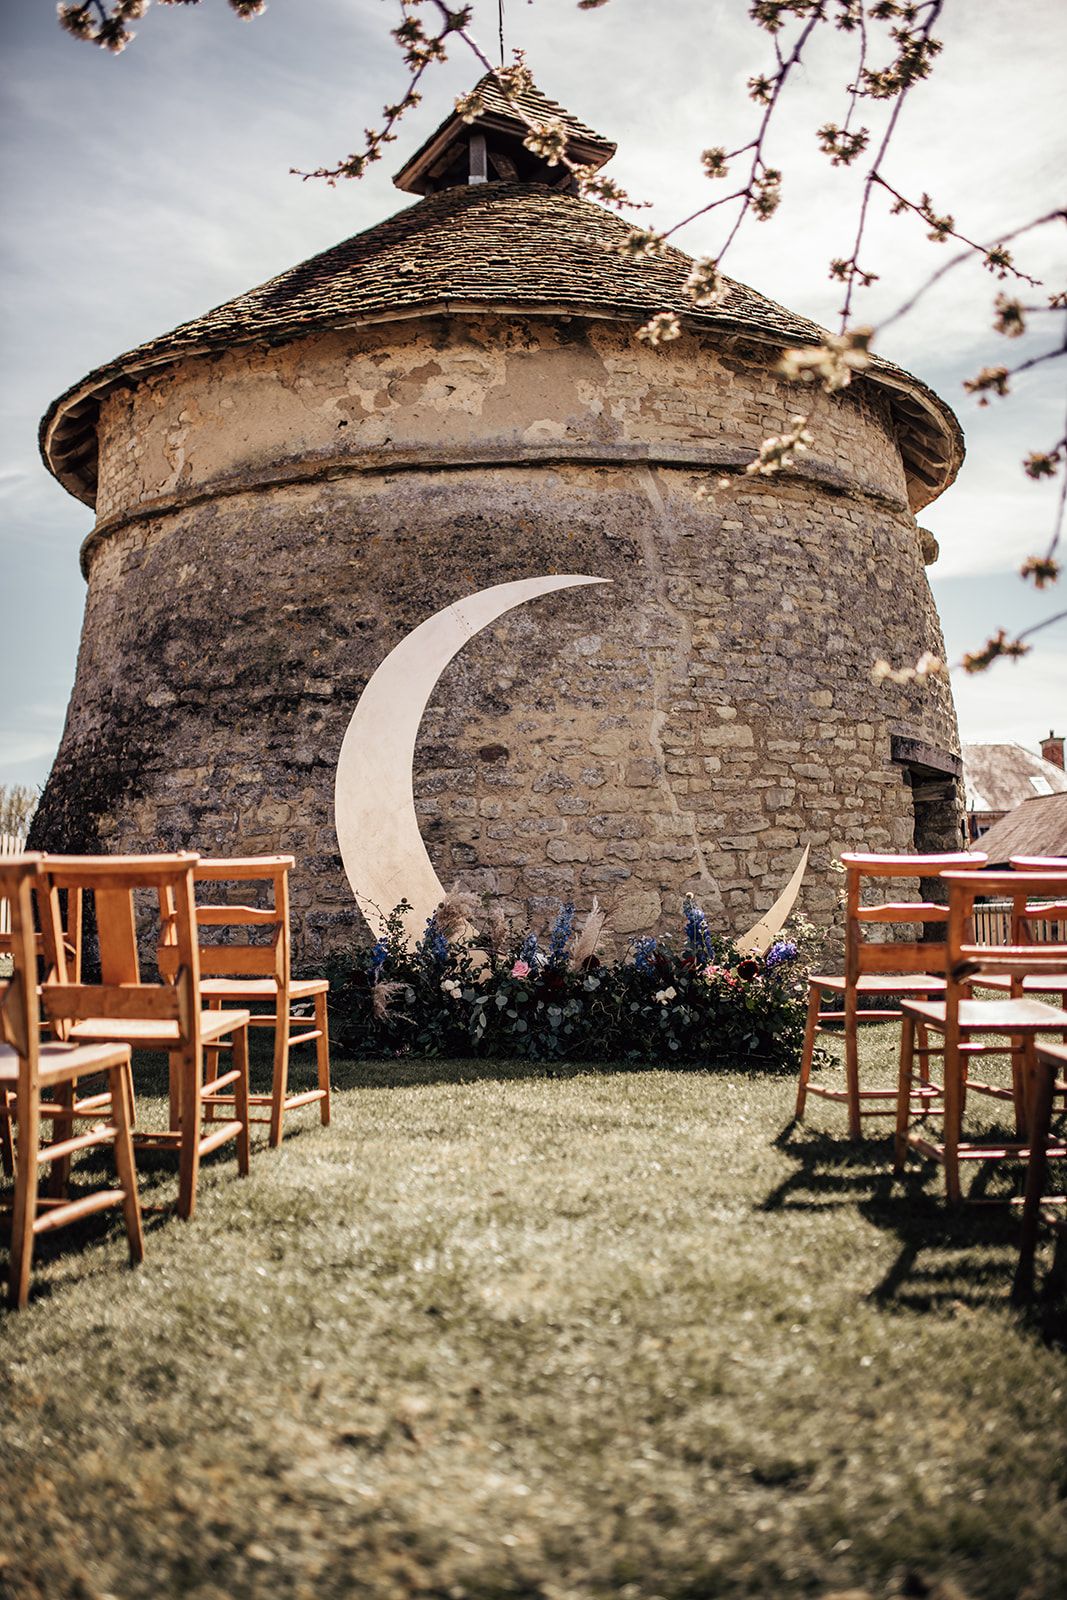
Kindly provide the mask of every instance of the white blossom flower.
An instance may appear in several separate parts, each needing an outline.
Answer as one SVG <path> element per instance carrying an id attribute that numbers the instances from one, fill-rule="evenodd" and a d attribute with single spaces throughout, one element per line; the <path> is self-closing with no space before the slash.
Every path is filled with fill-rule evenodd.
<path id="1" fill-rule="evenodd" d="M 616 248 L 619 254 L 628 259 L 639 260 L 663 255 L 666 249 L 666 241 L 661 234 L 652 229 L 632 228 L 627 235 Z"/>
<path id="2" fill-rule="evenodd" d="M 696 260 L 683 286 L 683 291 L 694 304 L 701 307 L 713 307 L 721 305 L 728 296 L 728 288 L 718 271 L 716 259 L 708 257 Z"/>
<path id="3" fill-rule="evenodd" d="M 864 370 L 871 362 L 867 346 L 872 332 L 871 328 L 855 328 L 842 335 L 828 334 L 821 345 L 811 347 L 787 349 L 780 360 L 779 369 L 789 380 L 810 382 L 818 378 L 827 392 L 835 392 L 849 385 L 855 372 Z"/>
<path id="4" fill-rule="evenodd" d="M 945 662 L 932 652 L 927 651 L 922 654 L 914 665 L 898 668 L 894 668 L 890 662 L 882 658 L 875 661 L 871 670 L 872 680 L 877 683 L 887 681 L 899 686 L 905 686 L 915 682 L 923 682 L 932 677 L 946 676 L 947 670 Z"/>
<path id="5" fill-rule="evenodd" d="M 682 330 L 678 317 L 672 312 L 662 312 L 656 314 L 638 330 L 637 338 L 654 346 L 680 338 Z"/>
<path id="6" fill-rule="evenodd" d="M 531 126 L 523 140 L 524 146 L 545 159 L 549 166 L 558 165 L 566 154 L 567 142 L 566 130 L 561 120 L 554 119 Z"/>
<path id="7" fill-rule="evenodd" d="M 781 435 L 771 436 L 762 442 L 758 455 L 745 469 L 747 474 L 769 476 L 792 464 L 795 454 L 805 452 L 814 441 L 813 436 L 806 427 L 809 418 L 803 414 L 791 417 L 789 429 Z"/>

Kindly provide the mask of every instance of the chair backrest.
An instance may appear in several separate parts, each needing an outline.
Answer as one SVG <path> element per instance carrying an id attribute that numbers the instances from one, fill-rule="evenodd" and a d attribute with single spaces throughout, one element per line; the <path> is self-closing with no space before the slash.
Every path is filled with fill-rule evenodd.
<path id="1" fill-rule="evenodd" d="M 1067 917 L 1067 905 L 1062 897 L 1059 901 L 1030 904 L 1018 918 L 1018 926 L 1013 928 L 1013 942 L 1048 942 L 1064 936 Z M 1045 873 L 1067 873 L 1067 857 L 1041 857 L 1017 856 L 1010 859 L 1010 867 L 1014 871 L 1026 874 Z"/>
<path id="2" fill-rule="evenodd" d="M 877 905 L 863 905 L 864 887 L 868 880 L 917 883 L 921 880 L 940 877 L 948 870 L 986 862 L 986 857 L 969 851 L 927 855 L 885 855 L 845 853 L 841 858 L 846 874 L 846 981 L 855 982 L 860 975 L 872 973 L 895 974 L 944 973 L 948 956 L 944 940 L 909 942 L 869 937 L 870 928 L 897 925 L 945 925 L 948 919 L 948 906 L 925 900 L 887 900 Z"/>
<path id="3" fill-rule="evenodd" d="M 1037 869 L 1023 871 L 945 872 L 944 879 L 949 892 L 949 911 L 946 942 L 950 986 L 972 982 L 982 974 L 1010 976 L 1016 989 L 1024 976 L 1063 970 L 1067 963 L 1067 943 L 1047 941 L 1036 943 L 1029 938 L 1029 920 L 1067 915 L 1067 863 L 1059 863 L 1059 870 Z M 971 924 L 975 900 L 989 895 L 1012 902 L 1008 939 L 981 945 L 974 942 Z"/>
<path id="4" fill-rule="evenodd" d="M 60 1039 L 65 1036 L 71 1023 L 88 1018 L 178 1023 L 177 1047 L 200 1049 L 199 967 L 194 915 L 193 870 L 198 858 L 193 852 L 154 856 L 44 857 L 43 866 L 49 915 L 43 919 L 45 937 L 50 943 L 50 970 L 41 990 L 43 1005 Z M 100 982 L 68 982 L 63 949 L 56 942 L 59 891 L 92 895 L 99 947 Z M 137 935 L 135 891 L 151 891 L 159 905 L 160 929 L 157 950 L 158 982 L 142 982 Z"/>
<path id="5" fill-rule="evenodd" d="M 60 904 L 60 935 L 65 948 L 67 973 L 71 981 L 77 981 L 81 971 L 82 947 L 82 897 L 80 891 L 72 890 L 62 897 Z M 38 960 L 43 961 L 46 955 L 44 935 L 38 916 L 38 924 L 34 931 Z M 0 931 L 0 955 L 9 955 L 12 951 L 13 931 Z M 35 880 L 31 885 L 35 901 L 40 884 Z M 0 894 L 0 901 L 6 901 L 6 897 Z"/>
<path id="6" fill-rule="evenodd" d="M 37 939 L 35 935 L 32 892 L 39 880 L 41 857 L 35 854 L 0 858 L 0 899 L 8 906 L 10 925 L 7 950 L 12 962 L 11 977 L 0 981 L 0 1039 L 14 1048 L 19 1058 L 19 1094 L 36 1089 L 40 1040 L 37 992 Z"/>
<path id="7" fill-rule="evenodd" d="M 201 858 L 194 872 L 196 884 L 219 883 L 247 886 L 266 883 L 272 886 L 272 906 L 197 901 L 196 918 L 199 928 L 224 929 L 232 934 L 223 942 L 201 943 L 199 955 L 202 976 L 254 978 L 271 977 L 277 982 L 280 993 L 287 995 L 291 979 L 291 952 L 288 873 L 296 863 L 291 855 L 239 858 Z M 267 930 L 267 937 L 254 943 L 247 934 L 251 929 Z M 243 936 L 232 933 L 240 929 Z"/>

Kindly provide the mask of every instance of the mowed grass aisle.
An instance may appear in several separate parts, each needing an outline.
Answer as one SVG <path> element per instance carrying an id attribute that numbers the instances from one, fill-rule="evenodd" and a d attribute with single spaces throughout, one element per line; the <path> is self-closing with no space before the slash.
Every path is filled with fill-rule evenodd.
<path id="1" fill-rule="evenodd" d="M 1020 1320 L 1007 1306 L 1016 1230 L 1002 1208 L 946 1215 L 934 1176 L 892 1186 L 884 1140 L 846 1154 L 839 1110 L 815 1105 L 807 1129 L 789 1130 L 794 1085 L 786 1078 L 623 1071 L 549 1078 L 536 1069 L 456 1064 L 357 1066 L 341 1062 L 333 1128 L 305 1120 L 279 1153 L 257 1148 L 249 1181 L 238 1183 L 229 1158 L 208 1162 L 195 1223 L 151 1219 L 145 1268 L 130 1275 L 116 1231 L 87 1230 L 82 1251 L 50 1247 L 29 1312 L 0 1320 L 0 1595 L 26 1600 L 460 1597 L 626 1597 L 813 1596 L 853 1589 L 919 1594 L 951 1578 L 967 1596 L 1055 1600 L 1067 1569 L 1064 1360 L 1043 1319 Z M 171 1192 L 163 1170 L 145 1190 Z"/>

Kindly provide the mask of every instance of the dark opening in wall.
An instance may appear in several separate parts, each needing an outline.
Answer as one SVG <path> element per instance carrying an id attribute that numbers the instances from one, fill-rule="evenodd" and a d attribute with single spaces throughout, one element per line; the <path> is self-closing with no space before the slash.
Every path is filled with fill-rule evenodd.
<path id="1" fill-rule="evenodd" d="M 902 767 L 904 781 L 911 789 L 914 819 L 913 848 L 916 854 L 932 854 L 958 851 L 967 847 L 962 811 L 962 760 L 950 753 L 895 734 L 891 739 L 891 759 Z M 935 903 L 947 903 L 947 892 L 939 879 L 921 879 L 922 898 Z M 922 937 L 937 941 L 943 937 L 943 929 L 936 924 L 924 924 Z"/>

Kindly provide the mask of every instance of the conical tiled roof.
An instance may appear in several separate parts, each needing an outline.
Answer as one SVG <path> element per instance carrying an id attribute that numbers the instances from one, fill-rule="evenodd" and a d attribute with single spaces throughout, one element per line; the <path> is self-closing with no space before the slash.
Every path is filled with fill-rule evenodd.
<path id="1" fill-rule="evenodd" d="M 823 329 L 739 283 L 731 282 L 724 305 L 713 309 L 696 309 L 681 291 L 692 260 L 678 250 L 634 262 L 615 250 L 631 226 L 603 207 L 540 185 L 487 183 L 441 191 L 246 293 L 99 368 L 53 403 L 41 424 L 41 445 L 46 465 L 73 494 L 91 503 L 95 495 L 95 426 L 100 399 L 113 384 L 179 360 L 250 342 L 282 342 L 325 329 L 422 314 L 477 313 L 499 308 L 639 321 L 660 310 L 675 311 L 689 328 L 738 332 L 773 346 L 820 342 Z M 877 361 L 869 379 L 892 390 L 905 454 L 922 505 L 950 482 L 962 456 L 962 441 L 953 412 L 920 382 L 888 362 Z"/>

